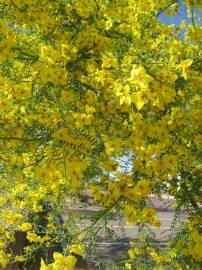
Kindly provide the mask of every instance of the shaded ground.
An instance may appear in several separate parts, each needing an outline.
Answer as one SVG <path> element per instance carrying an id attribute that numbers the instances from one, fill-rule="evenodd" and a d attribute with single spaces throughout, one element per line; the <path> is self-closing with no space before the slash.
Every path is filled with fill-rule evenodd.
<path id="1" fill-rule="evenodd" d="M 110 220 L 107 224 L 107 226 L 104 226 L 103 222 L 98 222 L 94 228 L 95 232 L 97 229 L 96 238 L 94 245 L 94 254 L 86 258 L 89 263 L 93 265 L 105 264 L 112 260 L 121 260 L 121 256 L 126 257 L 127 255 L 127 251 L 130 246 L 130 241 L 138 242 L 137 238 L 141 233 L 136 226 L 132 225 L 133 226 L 127 226 L 125 219 L 119 220 Z M 148 204 L 156 209 L 158 213 L 158 217 L 161 222 L 161 226 L 162 227 L 158 228 L 151 226 L 144 232 L 154 236 L 154 241 L 158 242 L 162 247 L 165 246 L 168 240 L 173 232 L 173 228 L 171 229 L 175 215 L 175 210 L 172 206 L 173 200 L 169 199 L 165 199 L 161 200 L 156 198 L 151 198 L 148 200 Z M 101 209 L 97 206 L 94 206 L 89 203 L 76 203 L 72 208 L 72 210 L 76 211 L 80 217 L 76 226 L 83 228 L 87 227 L 92 224 L 91 217 L 97 213 Z M 186 220 L 186 212 L 181 212 L 177 219 L 177 223 L 175 223 L 175 228 L 180 227 L 184 220 Z M 67 216 L 67 212 L 65 210 L 63 216 L 65 221 Z M 66 209 L 71 209 L 71 205 Z M 108 230 L 109 228 L 109 232 L 105 232 Z M 112 232 L 110 236 L 110 231 Z"/>

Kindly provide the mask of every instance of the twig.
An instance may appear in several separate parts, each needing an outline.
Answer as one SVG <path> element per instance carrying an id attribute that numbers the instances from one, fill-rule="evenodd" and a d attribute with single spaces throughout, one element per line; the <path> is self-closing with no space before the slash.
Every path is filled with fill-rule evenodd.
<path id="1" fill-rule="evenodd" d="M 191 15 L 192 23 L 194 27 L 195 31 L 196 29 L 196 25 L 194 19 L 194 8 L 192 6 L 191 11 Z"/>

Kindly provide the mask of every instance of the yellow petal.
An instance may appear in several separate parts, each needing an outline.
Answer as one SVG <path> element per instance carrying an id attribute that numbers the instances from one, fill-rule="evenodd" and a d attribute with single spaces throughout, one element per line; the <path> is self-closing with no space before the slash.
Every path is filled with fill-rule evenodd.
<path id="1" fill-rule="evenodd" d="M 135 103 L 136 106 L 138 110 L 142 110 L 140 109 L 146 104 L 148 100 L 148 96 L 146 95 L 147 94 L 142 92 L 138 93 L 136 92 L 131 94 L 131 99 L 133 103 Z"/>

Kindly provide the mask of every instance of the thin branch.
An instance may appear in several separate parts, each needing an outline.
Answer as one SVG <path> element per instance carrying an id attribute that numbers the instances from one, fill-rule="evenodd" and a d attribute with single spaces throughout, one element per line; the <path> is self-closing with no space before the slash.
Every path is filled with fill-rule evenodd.
<path id="1" fill-rule="evenodd" d="M 7 141 L 5 140 L 10 140 L 25 141 L 25 142 L 28 141 L 26 142 L 36 141 L 40 141 L 43 139 L 39 138 L 34 138 L 36 139 L 32 138 L 26 138 L 12 137 L 0 137 L 0 140 Z"/>
<path id="2" fill-rule="evenodd" d="M 195 31 L 196 29 L 196 25 L 194 19 L 194 8 L 192 6 L 191 11 L 191 15 L 192 23 L 194 27 Z"/>

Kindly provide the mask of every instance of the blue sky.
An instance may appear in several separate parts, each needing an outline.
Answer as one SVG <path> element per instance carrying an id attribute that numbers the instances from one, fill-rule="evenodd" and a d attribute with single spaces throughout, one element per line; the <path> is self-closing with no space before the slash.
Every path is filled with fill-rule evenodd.
<path id="1" fill-rule="evenodd" d="M 187 15 L 187 10 L 185 5 L 184 4 L 180 4 L 179 11 L 178 13 L 171 17 L 172 16 L 167 16 L 162 13 L 160 16 L 160 20 L 164 21 L 167 24 L 176 24 L 176 26 L 178 26 L 182 20 L 186 20 L 188 24 L 191 23 L 191 18 L 188 18 Z"/>
<path id="2" fill-rule="evenodd" d="M 187 9 L 186 7 L 182 2 L 179 6 L 179 11 L 175 15 L 171 17 L 172 16 L 166 16 L 166 15 L 162 13 L 159 18 L 162 22 L 163 20 L 166 25 L 175 24 L 177 28 L 177 26 L 179 26 L 181 21 L 184 20 L 187 22 L 187 27 L 191 22 L 192 24 L 192 19 L 187 16 Z M 194 9 L 194 16 L 195 22 L 198 22 L 198 24 L 200 19 L 201 21 L 202 13 L 202 12 L 196 9 Z M 185 29 L 182 34 L 183 35 L 185 31 Z M 200 23 L 201 25 L 201 22 Z"/>

